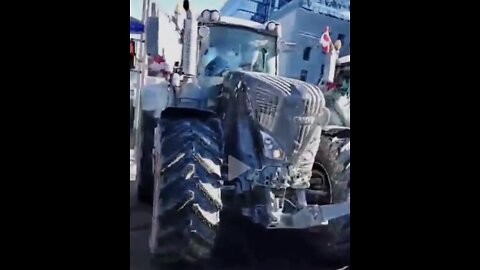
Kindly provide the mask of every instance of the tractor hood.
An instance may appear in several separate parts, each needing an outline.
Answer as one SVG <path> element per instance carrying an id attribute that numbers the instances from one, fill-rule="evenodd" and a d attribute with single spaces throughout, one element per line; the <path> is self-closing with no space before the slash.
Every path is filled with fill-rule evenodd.
<path id="1" fill-rule="evenodd" d="M 244 72 L 232 72 L 227 76 L 224 86 L 231 89 L 242 89 L 246 93 L 245 104 L 250 117 L 260 131 L 260 138 L 264 144 L 272 144 L 277 145 L 281 152 L 280 156 L 285 161 L 301 169 L 310 170 L 313 165 L 314 158 L 318 149 L 321 130 L 329 122 L 329 112 L 325 105 L 325 99 L 320 89 L 316 86 L 298 80 L 265 74 L 264 73 Z"/>

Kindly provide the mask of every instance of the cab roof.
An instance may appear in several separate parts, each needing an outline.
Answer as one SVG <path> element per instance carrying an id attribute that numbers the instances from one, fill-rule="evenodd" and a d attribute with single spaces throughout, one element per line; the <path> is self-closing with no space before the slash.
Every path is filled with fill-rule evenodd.
<path id="1" fill-rule="evenodd" d="M 226 16 L 220 16 L 220 21 L 214 22 L 207 22 L 210 24 L 223 24 L 221 23 L 237 26 L 241 26 L 250 28 L 255 29 L 265 29 L 265 25 L 249 20 L 234 17 Z M 197 20 L 200 20 L 200 15 L 198 15 Z"/>

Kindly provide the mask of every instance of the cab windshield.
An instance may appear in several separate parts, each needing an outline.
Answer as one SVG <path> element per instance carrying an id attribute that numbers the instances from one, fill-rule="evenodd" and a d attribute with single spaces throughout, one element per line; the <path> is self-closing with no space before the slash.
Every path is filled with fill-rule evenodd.
<path id="1" fill-rule="evenodd" d="M 275 37 L 262 34 L 255 31 L 229 26 L 210 26 L 208 36 L 201 39 L 200 44 L 200 58 L 198 72 L 197 76 L 216 77 L 222 76 L 227 71 L 240 70 L 276 74 L 276 62 L 277 46 Z"/>

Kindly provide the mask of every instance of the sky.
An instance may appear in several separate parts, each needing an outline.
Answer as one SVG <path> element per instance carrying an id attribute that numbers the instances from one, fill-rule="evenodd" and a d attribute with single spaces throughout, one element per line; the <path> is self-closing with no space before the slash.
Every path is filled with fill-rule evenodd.
<path id="1" fill-rule="evenodd" d="M 227 0 L 190 0 L 190 8 L 197 12 L 201 11 L 205 9 L 220 9 L 224 4 Z M 161 10 L 173 16 L 173 12 L 178 3 L 183 3 L 183 0 L 151 0 L 151 2 L 156 2 L 157 7 Z M 141 20 L 141 11 L 143 3 L 143 0 L 130 0 L 131 6 L 130 16 L 134 17 Z"/>

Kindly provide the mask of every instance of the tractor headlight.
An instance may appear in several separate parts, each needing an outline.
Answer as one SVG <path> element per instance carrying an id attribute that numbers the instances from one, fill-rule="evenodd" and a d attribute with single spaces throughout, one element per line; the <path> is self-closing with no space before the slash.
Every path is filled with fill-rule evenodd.
<path id="1" fill-rule="evenodd" d="M 269 31 L 275 31 L 277 27 L 277 23 L 273 22 L 270 22 L 266 24 L 266 29 Z"/>
<path id="2" fill-rule="evenodd" d="M 209 36 L 210 32 L 209 28 L 205 26 L 201 26 L 199 29 L 199 34 L 201 38 L 205 38 Z"/>
<path id="3" fill-rule="evenodd" d="M 204 22 L 215 22 L 220 21 L 220 12 L 217 10 L 203 10 L 200 16 L 201 21 Z"/>
<path id="4" fill-rule="evenodd" d="M 213 10 L 212 12 L 211 10 L 210 16 L 210 20 L 213 21 L 219 21 L 220 19 L 220 12 L 217 10 Z"/>
<path id="5" fill-rule="evenodd" d="M 210 10 L 204 10 L 201 14 L 201 18 L 205 21 L 211 20 L 210 19 L 211 14 Z"/>
<path id="6" fill-rule="evenodd" d="M 276 141 L 268 134 L 262 131 L 260 131 L 263 143 L 263 152 L 264 156 L 270 159 L 280 160 L 284 160 L 285 155 L 283 151 Z"/>

